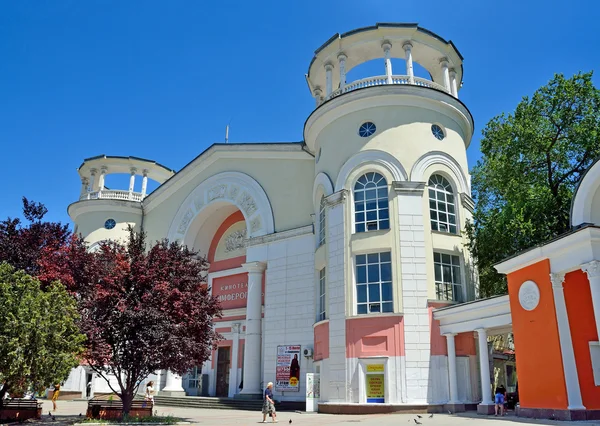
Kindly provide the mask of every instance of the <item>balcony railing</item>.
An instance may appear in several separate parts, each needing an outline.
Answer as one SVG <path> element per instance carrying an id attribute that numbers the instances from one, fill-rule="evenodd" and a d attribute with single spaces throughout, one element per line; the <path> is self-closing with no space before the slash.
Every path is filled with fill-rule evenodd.
<path id="1" fill-rule="evenodd" d="M 359 89 L 373 86 L 386 85 L 388 84 L 386 76 L 376 76 L 374 77 L 370 77 L 355 81 L 346 85 L 342 90 L 339 88 L 331 93 L 325 100 L 328 100 L 345 93 Z M 418 77 L 414 77 L 414 81 L 413 85 L 432 88 L 448 93 L 445 87 L 430 80 Z M 391 84 L 398 85 L 411 85 L 408 75 L 393 75 Z"/>
<path id="2" fill-rule="evenodd" d="M 132 192 L 121 190 L 105 190 L 100 191 L 88 192 L 84 194 L 80 197 L 80 200 L 107 199 L 133 201 L 141 202 L 143 198 L 141 193 L 136 192 Z"/>

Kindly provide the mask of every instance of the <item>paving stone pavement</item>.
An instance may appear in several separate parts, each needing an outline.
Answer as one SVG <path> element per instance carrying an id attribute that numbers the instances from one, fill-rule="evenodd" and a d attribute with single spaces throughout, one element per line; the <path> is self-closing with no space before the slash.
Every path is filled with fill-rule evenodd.
<path id="1" fill-rule="evenodd" d="M 583 422 L 562 422 L 547 420 L 534 420 L 517 418 L 511 415 L 501 418 L 490 416 L 479 416 L 474 413 L 465 413 L 458 415 L 435 414 L 432 419 L 426 414 L 421 414 L 422 418 L 418 419 L 415 414 L 352 415 L 354 416 L 287 412 L 282 412 L 277 415 L 278 424 L 287 426 L 292 419 L 292 426 L 342 425 L 373 426 L 389 426 L 416 425 L 415 418 L 425 426 L 458 426 L 462 425 L 477 426 L 515 426 L 519 424 L 550 425 L 562 426 L 581 425 L 595 425 L 600 426 L 600 422 L 595 421 Z M 168 415 L 181 418 L 195 425 L 210 425 L 221 426 L 261 424 L 262 416 L 261 412 L 171 407 L 155 406 L 155 411 L 160 415 Z M 42 422 L 46 425 L 53 425 L 60 426 L 74 423 L 84 418 L 87 406 L 87 401 L 58 401 L 58 408 L 54 422 L 48 412 L 52 407 L 51 401 L 44 401 Z"/>

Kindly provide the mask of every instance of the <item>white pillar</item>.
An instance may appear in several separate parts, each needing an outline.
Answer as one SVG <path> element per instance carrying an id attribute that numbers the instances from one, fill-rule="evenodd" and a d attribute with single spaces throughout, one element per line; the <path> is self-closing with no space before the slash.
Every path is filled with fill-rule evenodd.
<path id="1" fill-rule="evenodd" d="M 144 168 L 143 172 L 142 187 L 141 191 L 141 195 L 142 199 L 145 198 L 147 189 L 148 176 L 148 170 Z"/>
<path id="2" fill-rule="evenodd" d="M 600 340 L 600 261 L 595 260 L 582 266 L 582 270 L 587 273 L 588 278 L 590 285 L 591 295 L 595 318 L 597 332 Z"/>
<path id="3" fill-rule="evenodd" d="M 392 84 L 392 66 L 390 52 L 392 45 L 389 41 L 385 40 L 382 44 L 382 46 L 384 53 L 385 64 L 386 80 L 387 84 Z"/>
<path id="4" fill-rule="evenodd" d="M 583 405 L 579 383 L 576 363 L 567 312 L 563 286 L 564 278 L 564 274 L 551 273 L 549 277 L 551 278 L 558 329 L 563 365 L 568 401 L 568 409 L 572 410 L 585 409 Z"/>
<path id="5" fill-rule="evenodd" d="M 317 107 L 321 104 L 322 100 L 322 92 L 321 88 L 317 86 L 314 90 L 315 103 L 316 103 L 315 107 Z"/>
<path id="6" fill-rule="evenodd" d="M 405 52 L 406 68 L 406 72 L 408 76 L 410 84 L 414 84 L 414 75 L 412 55 L 412 43 L 406 41 L 403 45 Z"/>
<path id="7" fill-rule="evenodd" d="M 449 403 L 454 404 L 458 403 L 458 392 L 457 381 L 456 362 L 455 339 L 455 333 L 445 334 L 447 344 L 448 360 L 449 383 L 450 387 L 450 398 Z"/>
<path id="8" fill-rule="evenodd" d="M 158 370 L 156 375 L 157 375 L 156 385 L 155 388 L 157 394 L 161 389 L 160 390 L 161 380 L 161 376 L 162 370 Z"/>
<path id="9" fill-rule="evenodd" d="M 486 329 L 479 329 L 475 330 L 478 334 L 479 350 L 480 371 L 482 392 L 482 401 L 480 405 L 493 405 L 494 403 L 492 399 L 491 390 L 490 373 L 489 356 L 487 338 L 487 333 Z"/>
<path id="10" fill-rule="evenodd" d="M 101 191 L 104 189 L 105 180 L 105 176 L 107 171 L 107 167 L 103 166 L 102 165 L 98 182 L 98 190 Z"/>
<path id="11" fill-rule="evenodd" d="M 330 96 L 332 92 L 332 75 L 333 65 L 329 63 L 327 63 L 326 65 L 325 63 L 326 77 L 326 97 Z"/>
<path id="12" fill-rule="evenodd" d="M 95 176 L 96 178 L 97 169 L 93 168 L 91 169 L 90 170 L 90 192 L 93 192 L 97 190 L 95 186 L 96 182 Z"/>
<path id="13" fill-rule="evenodd" d="M 344 89 L 346 82 L 346 73 L 345 64 L 347 57 L 344 53 L 340 53 L 337 58 L 338 59 L 340 76 L 340 94 L 344 93 Z"/>
<path id="14" fill-rule="evenodd" d="M 130 201 L 133 197 L 133 193 L 135 184 L 135 179 L 137 171 L 137 169 L 132 167 L 130 170 L 131 172 L 130 176 L 129 191 L 129 197 Z"/>
<path id="15" fill-rule="evenodd" d="M 81 180 L 82 185 L 80 195 L 80 199 L 84 199 L 87 198 L 87 194 L 89 190 L 88 186 L 89 184 L 89 179 L 85 177 L 82 177 Z"/>
<path id="16" fill-rule="evenodd" d="M 167 369 L 166 376 L 166 381 L 165 388 L 162 389 L 163 392 L 174 392 L 178 393 L 183 392 L 185 395 L 185 392 L 182 386 L 182 377 Z"/>
<path id="17" fill-rule="evenodd" d="M 234 323 L 231 328 L 233 336 L 232 343 L 231 365 L 230 378 L 229 382 L 230 384 L 230 397 L 232 397 L 237 393 L 239 389 L 238 368 L 239 339 L 240 327 L 240 323 Z"/>
<path id="18" fill-rule="evenodd" d="M 264 271 L 266 268 L 266 264 L 259 262 L 250 262 L 242 265 L 248 273 L 248 289 L 246 313 L 246 329 L 245 340 L 243 378 L 244 386 L 241 394 L 262 395 L 260 387 L 261 379 L 261 357 L 262 335 L 262 286 Z"/>
<path id="19" fill-rule="evenodd" d="M 450 84 L 448 63 L 448 59 L 446 58 L 442 58 L 441 60 L 440 58 L 440 63 L 443 77 L 444 89 L 445 87 L 446 91 L 450 93 L 451 89 L 450 88 Z"/>
<path id="20" fill-rule="evenodd" d="M 456 73 L 455 69 L 454 68 L 450 68 L 449 72 L 450 84 L 451 93 L 454 97 L 458 98 L 457 90 Z"/>

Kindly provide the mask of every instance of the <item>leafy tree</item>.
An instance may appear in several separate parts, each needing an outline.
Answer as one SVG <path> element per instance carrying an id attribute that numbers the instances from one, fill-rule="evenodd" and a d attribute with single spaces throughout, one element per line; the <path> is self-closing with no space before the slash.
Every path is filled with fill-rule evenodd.
<path id="1" fill-rule="evenodd" d="M 211 296 L 204 282 L 207 269 L 207 261 L 177 243 L 158 242 L 147 252 L 144 234 L 137 234 L 130 227 L 127 243 L 108 242 L 101 245 L 99 251 L 94 254 L 93 269 L 97 272 L 88 285 L 77 290 L 80 299 L 81 327 L 87 338 L 87 350 L 84 356 L 90 365 L 122 400 L 124 415 L 129 413 L 131 403 L 140 383 L 151 373 L 160 369 L 167 369 L 182 374 L 207 360 L 219 336 L 212 328 L 212 318 L 222 315 L 217 299 Z M 108 375 L 116 376 L 118 388 L 113 388 Z"/>
<path id="2" fill-rule="evenodd" d="M 65 380 L 71 369 L 79 364 L 78 356 L 82 354 L 85 336 L 81 334 L 77 325 L 78 316 L 75 298 L 70 296 L 63 285 L 58 282 L 50 283 L 43 291 L 39 281 L 22 271 L 17 271 L 5 262 L 0 264 L 0 310 L 2 317 L 0 324 L 0 382 L 4 385 L 0 392 L 0 408 L 6 391 L 18 395 L 30 387 L 35 391 L 40 391 L 52 384 Z"/>
<path id="3" fill-rule="evenodd" d="M 492 119 L 483 131 L 481 146 L 482 157 L 472 171 L 473 193 L 476 203 L 473 219 L 467 230 L 471 252 L 476 261 L 480 276 L 480 295 L 484 297 L 506 293 L 505 279 L 493 269 L 493 265 L 507 257 L 556 237 L 570 229 L 569 219 L 571 202 L 574 191 L 583 174 L 600 155 L 600 91 L 592 84 L 592 72 L 584 74 L 580 73 L 568 79 L 559 73 L 545 86 L 537 90 L 531 98 L 525 96 L 512 114 L 503 114 Z"/>

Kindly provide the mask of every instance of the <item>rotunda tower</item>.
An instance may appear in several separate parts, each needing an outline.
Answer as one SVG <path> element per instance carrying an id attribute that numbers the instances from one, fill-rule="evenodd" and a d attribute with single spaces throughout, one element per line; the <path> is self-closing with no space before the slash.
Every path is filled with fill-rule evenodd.
<path id="1" fill-rule="evenodd" d="M 475 400 L 477 391 L 469 376 L 475 354 L 473 336 L 456 336 L 456 345 L 465 357 L 447 364 L 448 347 L 445 340 L 429 321 L 432 308 L 475 299 L 475 277 L 462 234 L 473 208 L 466 152 L 473 134 L 473 119 L 468 109 L 458 98 L 463 74 L 462 57 L 453 43 L 415 24 L 379 24 L 333 36 L 315 52 L 306 77 L 316 107 L 305 122 L 304 133 L 306 146 L 315 156 L 315 178 L 313 188 L 315 218 L 315 291 L 318 302 L 317 322 L 314 327 L 316 368 L 321 372 L 321 398 L 332 403 L 358 403 L 373 402 L 426 404 Z M 380 60 L 382 74 L 353 81 L 346 79 L 350 70 L 372 60 Z M 416 63 L 428 72 L 430 79 L 415 76 Z M 392 69 L 393 58 L 404 59 L 405 69 Z M 454 379 L 448 393 L 448 374 Z M 461 381 L 456 381 L 457 365 Z"/>

